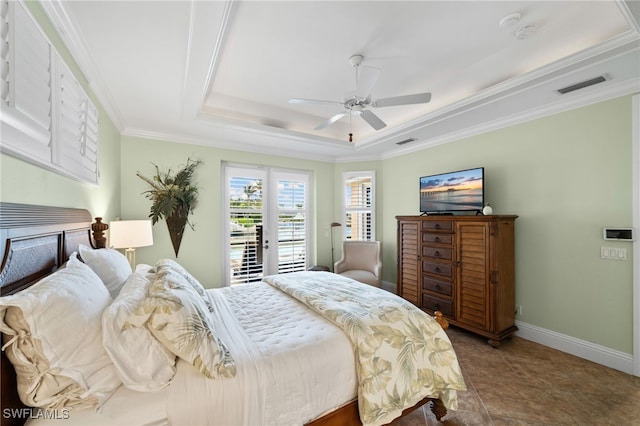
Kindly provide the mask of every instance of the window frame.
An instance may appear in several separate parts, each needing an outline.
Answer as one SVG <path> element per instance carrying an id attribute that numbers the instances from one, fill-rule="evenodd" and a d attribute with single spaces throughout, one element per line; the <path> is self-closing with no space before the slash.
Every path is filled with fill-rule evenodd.
<path id="1" fill-rule="evenodd" d="M 376 174 L 374 170 L 366 170 L 362 171 L 346 171 L 342 173 L 341 188 L 342 210 L 342 240 L 376 241 L 375 232 L 376 224 L 375 220 L 376 202 Z M 360 206 L 353 207 L 347 205 L 347 190 L 349 180 L 360 178 L 361 180 L 370 179 L 369 191 L 367 192 L 369 200 L 369 205 Z M 368 231 L 368 238 L 360 238 L 354 239 L 353 236 L 352 228 L 349 224 L 349 215 L 358 214 L 364 214 L 370 214 L 368 221 L 366 221 L 369 225 L 369 229 L 362 231 L 366 234 Z"/>
<path id="2" fill-rule="evenodd" d="M 80 182 L 99 185 L 99 112 L 69 66 L 58 52 L 29 10 L 22 1 L 14 2 L 3 2 L 0 6 L 0 36 L 4 47 L 0 56 L 0 66 L 3 70 L 0 82 L 0 130 L 3 134 L 0 144 L 0 151 Z M 24 72 L 32 63 L 44 65 L 31 74 Z M 46 90 L 41 83 L 45 78 L 44 68 L 46 68 Z M 35 87 L 39 92 L 35 98 L 31 92 Z"/>

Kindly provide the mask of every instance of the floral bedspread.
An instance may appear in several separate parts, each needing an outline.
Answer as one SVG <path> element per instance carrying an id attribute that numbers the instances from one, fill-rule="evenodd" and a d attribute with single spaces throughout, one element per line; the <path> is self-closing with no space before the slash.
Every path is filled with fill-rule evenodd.
<path id="1" fill-rule="evenodd" d="M 403 410 L 414 405 L 426 397 L 440 398 L 447 409 L 457 409 L 457 391 L 466 389 L 456 355 L 445 332 L 433 318 L 403 299 L 386 291 L 332 273 L 315 271 L 285 274 L 266 277 L 264 281 L 295 298 L 340 327 L 352 342 L 357 362 L 358 390 L 360 417 L 364 425 L 378 425 L 385 424 L 400 416 Z"/>

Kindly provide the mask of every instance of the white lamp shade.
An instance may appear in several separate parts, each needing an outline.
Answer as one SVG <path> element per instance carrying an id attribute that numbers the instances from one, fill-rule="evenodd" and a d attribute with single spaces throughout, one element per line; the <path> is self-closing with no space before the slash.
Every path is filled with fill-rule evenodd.
<path id="1" fill-rule="evenodd" d="M 153 245 L 152 225 L 150 220 L 125 220 L 123 221 L 114 221 L 109 223 L 110 239 L 110 246 L 116 248 L 132 248 L 149 246 Z"/>

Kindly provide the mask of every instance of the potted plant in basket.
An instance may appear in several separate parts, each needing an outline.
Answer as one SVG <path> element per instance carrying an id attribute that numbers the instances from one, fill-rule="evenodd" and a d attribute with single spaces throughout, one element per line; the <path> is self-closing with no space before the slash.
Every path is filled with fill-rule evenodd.
<path id="1" fill-rule="evenodd" d="M 170 169 L 165 172 L 161 172 L 158 166 L 152 162 L 156 171 L 153 177 L 149 178 L 138 172 L 138 176 L 152 187 L 143 193 L 152 203 L 149 216 L 154 224 L 163 218 L 166 222 L 176 257 L 177 257 L 184 230 L 187 223 L 193 231 L 194 227 L 187 217 L 194 212 L 198 199 L 198 187 L 192 182 L 195 170 L 202 162 L 200 160 L 194 161 L 189 158 L 184 166 L 175 173 Z"/>

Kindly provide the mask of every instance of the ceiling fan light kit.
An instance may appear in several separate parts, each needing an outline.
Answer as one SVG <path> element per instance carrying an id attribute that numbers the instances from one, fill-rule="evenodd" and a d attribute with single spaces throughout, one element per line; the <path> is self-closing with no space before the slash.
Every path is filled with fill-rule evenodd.
<path id="1" fill-rule="evenodd" d="M 313 130 L 321 130 L 329 126 L 347 115 L 354 115 L 359 116 L 377 132 L 388 125 L 367 107 L 377 108 L 384 107 L 428 103 L 431 98 L 431 92 L 391 97 L 375 100 L 371 100 L 371 92 L 381 72 L 378 68 L 367 66 L 361 66 L 364 60 L 364 55 L 356 54 L 349 57 L 348 62 L 355 70 L 355 90 L 341 101 L 332 101 L 298 98 L 293 98 L 288 101 L 292 104 L 328 104 L 341 106 L 345 109 L 317 125 Z M 349 142 L 353 141 L 353 135 L 349 132 Z"/>
<path id="2" fill-rule="evenodd" d="M 354 55 L 353 55 L 349 58 L 349 62 L 353 67 L 357 67 L 361 64 L 364 59 L 364 58 L 362 55 L 356 54 Z"/>

